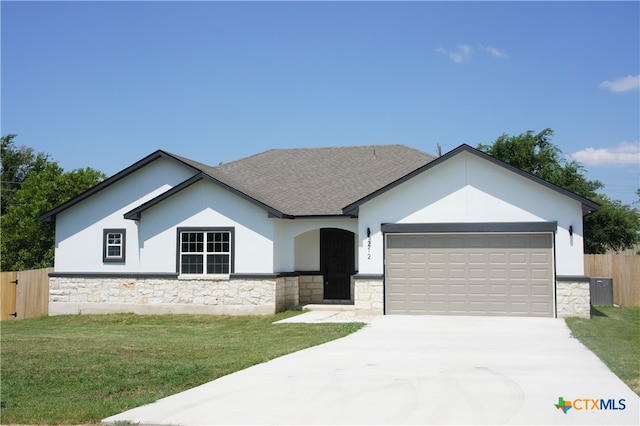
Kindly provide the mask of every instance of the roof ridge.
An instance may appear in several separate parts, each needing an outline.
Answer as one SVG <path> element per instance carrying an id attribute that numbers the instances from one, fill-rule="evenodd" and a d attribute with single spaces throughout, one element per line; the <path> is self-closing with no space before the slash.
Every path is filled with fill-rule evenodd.
<path id="1" fill-rule="evenodd" d="M 336 149 L 334 150 L 347 149 L 364 149 L 369 148 L 392 147 L 400 147 L 412 150 L 436 158 L 438 157 L 434 155 L 409 146 L 405 144 L 396 143 L 394 144 L 379 144 L 357 145 L 346 145 L 342 146 L 338 145 L 334 146 L 305 147 L 283 148 L 274 148 L 270 149 L 231 161 L 226 163 L 222 163 L 217 166 L 208 166 L 215 169 L 216 169 L 220 166 L 224 166 L 252 159 L 259 156 L 274 152 L 289 152 L 314 151 Z"/>

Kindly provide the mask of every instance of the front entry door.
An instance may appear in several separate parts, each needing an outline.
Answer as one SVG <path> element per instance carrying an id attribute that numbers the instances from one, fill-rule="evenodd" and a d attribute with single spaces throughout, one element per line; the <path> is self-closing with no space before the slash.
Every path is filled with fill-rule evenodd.
<path id="1" fill-rule="evenodd" d="M 354 233 L 339 229 L 321 229 L 321 265 L 324 278 L 324 299 L 330 299 L 351 300 L 351 277 L 354 272 Z"/>

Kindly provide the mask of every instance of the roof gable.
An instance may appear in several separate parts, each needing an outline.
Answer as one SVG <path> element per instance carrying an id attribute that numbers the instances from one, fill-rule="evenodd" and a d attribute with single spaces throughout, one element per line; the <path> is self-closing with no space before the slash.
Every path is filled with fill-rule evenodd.
<path id="1" fill-rule="evenodd" d="M 139 220 L 143 212 L 175 194 L 189 187 L 195 183 L 204 180 L 208 181 L 220 186 L 253 203 L 266 210 L 271 215 L 275 217 L 285 217 L 282 213 L 263 203 L 258 200 L 253 199 L 245 194 L 231 187 L 203 172 L 201 172 L 179 184 L 160 195 L 148 201 L 124 214 L 124 219 Z"/>
<path id="2" fill-rule="evenodd" d="M 350 204 L 343 208 L 343 213 L 350 215 L 357 215 L 359 206 L 422 173 L 432 168 L 444 163 L 449 159 L 463 152 L 467 152 L 533 181 L 581 203 L 582 207 L 583 213 L 586 214 L 596 211 L 600 208 L 599 204 L 578 195 L 541 179 L 530 173 L 521 170 L 509 164 L 495 158 L 479 150 L 473 148 L 468 145 L 464 144 L 451 151 L 431 162 L 415 170 L 410 173 Z"/>
<path id="3" fill-rule="evenodd" d="M 85 192 L 41 216 L 41 221 L 55 221 L 56 215 L 94 195 L 159 158 L 166 158 L 184 165 L 195 172 L 192 177 L 164 193 L 126 213 L 125 218 L 138 219 L 144 211 L 194 183 L 203 179 L 218 185 L 263 208 L 273 217 L 343 216 L 343 207 L 392 182 L 433 160 L 433 156 L 403 145 L 373 145 L 362 146 L 319 148 L 274 149 L 229 163 L 214 167 L 161 150 L 156 151 Z"/>
<path id="4" fill-rule="evenodd" d="M 128 176 L 136 171 L 157 160 L 157 159 L 164 158 L 179 162 L 192 169 L 196 174 L 199 170 L 180 157 L 174 155 L 162 150 L 158 150 L 145 157 L 132 165 L 112 176 L 86 191 L 44 214 L 39 217 L 39 220 L 45 222 L 54 222 L 58 214 L 78 203 L 92 196 Z"/>
<path id="5" fill-rule="evenodd" d="M 164 193 L 126 213 L 125 219 L 139 219 L 143 211 L 170 197 L 176 193 L 203 179 L 220 186 L 266 210 L 271 216 L 285 218 L 320 216 L 357 216 L 360 205 L 463 152 L 467 152 L 560 193 L 581 203 L 584 212 L 588 213 L 600 209 L 598 204 L 507 164 L 467 145 L 463 145 L 438 158 L 403 145 L 373 145 L 345 147 L 283 149 L 271 150 L 229 163 L 213 167 L 160 150 L 153 153 L 85 192 L 41 216 L 41 221 L 55 221 L 56 215 L 99 192 L 159 158 L 166 158 L 184 165 L 195 173 L 192 177 Z"/>

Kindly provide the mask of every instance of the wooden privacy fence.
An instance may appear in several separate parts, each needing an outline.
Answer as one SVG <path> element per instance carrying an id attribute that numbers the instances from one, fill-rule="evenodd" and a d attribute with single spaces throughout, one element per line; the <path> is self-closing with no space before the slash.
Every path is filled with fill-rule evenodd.
<path id="1" fill-rule="evenodd" d="M 36 269 L 38 270 L 2 272 L 0 274 L 0 320 L 32 318 L 48 314 L 49 288 L 49 273 L 53 272 L 53 268 Z"/>
<path id="2" fill-rule="evenodd" d="M 591 277 L 608 277 L 613 279 L 613 295 L 615 304 L 630 306 L 640 306 L 640 255 L 601 254 L 603 255 L 588 254 L 584 256 L 585 270 L 585 275 Z"/>

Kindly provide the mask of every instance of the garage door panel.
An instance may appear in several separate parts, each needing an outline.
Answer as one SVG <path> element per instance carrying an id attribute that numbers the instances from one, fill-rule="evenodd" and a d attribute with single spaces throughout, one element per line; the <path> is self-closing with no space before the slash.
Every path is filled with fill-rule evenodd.
<path id="1" fill-rule="evenodd" d="M 516 269 L 514 268 L 509 270 L 509 276 L 510 280 L 527 280 L 529 277 L 528 273 L 529 271 L 525 269 Z"/>
<path id="2" fill-rule="evenodd" d="M 457 267 L 455 267 L 448 270 L 448 278 L 452 280 L 459 279 L 465 279 L 467 275 L 465 269 Z"/>
<path id="3" fill-rule="evenodd" d="M 530 263 L 533 264 L 539 264 L 548 265 L 550 262 L 550 258 L 549 254 L 542 252 L 536 252 L 530 254 Z"/>
<path id="4" fill-rule="evenodd" d="M 532 269 L 530 275 L 531 279 L 535 281 L 536 280 L 547 280 L 547 279 L 550 275 L 550 269 Z"/>
<path id="5" fill-rule="evenodd" d="M 487 247 L 492 248 L 504 248 L 508 246 L 508 238 L 507 236 L 499 235 L 490 235 L 485 237 L 487 240 Z"/>
<path id="6" fill-rule="evenodd" d="M 509 248 L 526 248 L 528 245 L 528 238 L 525 236 L 510 236 L 509 239 Z"/>
<path id="7" fill-rule="evenodd" d="M 467 256 L 467 264 L 486 265 L 487 263 L 487 253 L 470 252 Z"/>
<path id="8" fill-rule="evenodd" d="M 446 238 L 445 243 L 446 247 L 451 248 L 464 248 L 469 245 L 468 240 L 468 238 L 464 236 L 454 235 L 456 236 L 450 236 L 447 240 Z"/>
<path id="9" fill-rule="evenodd" d="M 531 308 L 533 312 L 538 312 L 542 314 L 543 314 L 549 310 L 552 309 L 551 303 L 545 302 L 532 302 L 531 304 Z"/>
<path id="10" fill-rule="evenodd" d="M 521 234 L 482 234 L 428 235 L 390 236 L 387 240 L 387 285 L 390 289 L 385 291 L 386 313 L 493 315 L 553 316 L 553 274 L 552 234 Z M 395 286 L 395 282 L 411 281 L 411 286 Z"/>
<path id="11" fill-rule="evenodd" d="M 450 252 L 446 258 L 447 263 L 450 264 L 454 264 L 465 265 L 467 262 L 467 255 L 466 253 L 458 252 Z"/>
<path id="12" fill-rule="evenodd" d="M 494 298 L 501 296 L 507 293 L 507 288 L 508 288 L 506 284 L 499 284 L 491 283 L 489 286 L 489 291 L 488 295 Z"/>
<path id="13" fill-rule="evenodd" d="M 438 298 L 436 297 L 441 296 L 443 297 L 449 294 L 448 286 L 447 286 L 443 283 L 441 284 L 430 284 L 428 287 L 428 294 L 433 298 Z"/>
<path id="14" fill-rule="evenodd" d="M 525 296 L 529 295 L 529 292 L 530 286 L 526 284 L 511 284 L 509 287 L 509 294 L 512 296 Z"/>
<path id="15" fill-rule="evenodd" d="M 508 277 L 508 271 L 505 269 L 500 269 L 493 268 L 489 269 L 489 277 L 491 281 L 502 280 L 506 280 Z"/>
<path id="16" fill-rule="evenodd" d="M 486 280 L 488 271 L 486 269 L 473 267 L 474 268 L 470 268 L 466 271 L 468 271 L 467 277 L 470 279 L 477 279 Z"/>
<path id="17" fill-rule="evenodd" d="M 468 290 L 467 294 L 472 297 L 477 296 L 487 296 L 489 290 L 486 285 L 482 284 L 478 284 L 470 283 L 468 286 Z"/>
<path id="18" fill-rule="evenodd" d="M 551 297 L 552 295 L 549 287 L 546 283 L 536 284 L 538 283 L 533 283 L 531 287 L 531 294 L 532 296 L 536 296 Z"/>
<path id="19" fill-rule="evenodd" d="M 529 248 L 535 249 L 552 248 L 552 241 L 550 235 L 530 235 L 529 240 Z"/>
<path id="20" fill-rule="evenodd" d="M 468 290 L 466 285 L 464 284 L 466 283 L 450 283 L 448 287 L 448 291 L 447 294 L 452 297 L 458 296 L 462 296 L 463 297 L 467 294 Z"/>

